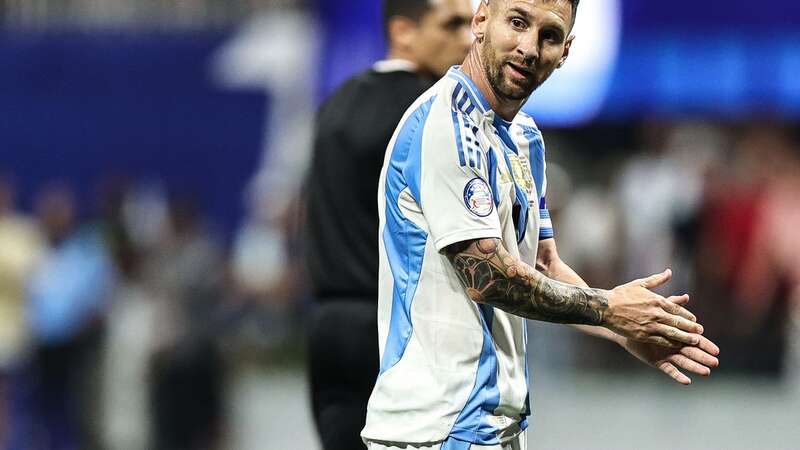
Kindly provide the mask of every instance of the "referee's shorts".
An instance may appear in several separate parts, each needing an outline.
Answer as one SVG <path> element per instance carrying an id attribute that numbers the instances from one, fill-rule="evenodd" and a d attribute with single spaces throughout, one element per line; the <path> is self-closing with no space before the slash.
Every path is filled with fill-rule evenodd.
<path id="1" fill-rule="evenodd" d="M 367 450 L 527 450 L 527 430 L 523 430 L 513 438 L 501 444 L 489 445 L 480 445 L 456 440 L 451 438 L 439 443 L 418 445 L 405 443 L 366 442 Z"/>

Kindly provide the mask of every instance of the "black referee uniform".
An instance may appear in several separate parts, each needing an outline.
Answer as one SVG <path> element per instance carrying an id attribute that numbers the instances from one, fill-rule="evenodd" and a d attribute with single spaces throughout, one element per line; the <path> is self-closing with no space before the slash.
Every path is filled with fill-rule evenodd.
<path id="1" fill-rule="evenodd" d="M 348 80 L 322 105 L 317 118 L 312 165 L 307 183 L 308 208 L 306 229 L 307 237 L 307 262 L 317 306 L 310 328 L 309 342 L 311 395 L 314 417 L 324 450 L 355 450 L 365 448 L 359 434 L 365 423 L 366 406 L 379 370 L 377 325 L 378 247 L 377 185 L 387 146 L 396 127 L 408 107 L 432 84 L 431 80 L 409 70 L 407 61 L 392 60 L 378 63 L 371 69 Z"/>

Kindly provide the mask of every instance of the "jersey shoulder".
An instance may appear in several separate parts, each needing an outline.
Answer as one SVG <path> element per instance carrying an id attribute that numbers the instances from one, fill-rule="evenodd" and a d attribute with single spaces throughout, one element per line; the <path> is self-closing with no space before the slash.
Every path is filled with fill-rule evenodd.
<path id="1" fill-rule="evenodd" d="M 537 124 L 532 116 L 524 111 L 520 111 L 514 119 L 513 124 L 517 126 L 526 131 L 531 132 L 537 133 L 541 135 L 541 132 Z"/>
<path id="2" fill-rule="evenodd" d="M 423 131 L 429 136 L 453 133 L 452 123 L 455 112 L 452 99 L 457 82 L 446 77 L 441 79 L 423 93 L 409 106 L 400 123 L 400 129 L 409 121 L 424 121 L 424 123 L 418 123 L 418 133 Z"/>
<path id="3" fill-rule="evenodd" d="M 544 153 L 544 141 L 542 133 L 532 116 L 524 112 L 520 111 L 512 123 L 512 135 L 517 145 L 535 150 Z"/>

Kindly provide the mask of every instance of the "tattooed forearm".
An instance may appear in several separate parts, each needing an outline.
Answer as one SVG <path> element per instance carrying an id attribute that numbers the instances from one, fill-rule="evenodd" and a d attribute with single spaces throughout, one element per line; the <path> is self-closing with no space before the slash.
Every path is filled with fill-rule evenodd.
<path id="1" fill-rule="evenodd" d="M 608 305 L 607 295 L 601 290 L 575 286 L 559 282 L 548 278 L 506 251 L 498 239 L 482 239 L 452 246 L 447 249 L 447 255 L 471 299 L 477 302 L 491 305 L 513 314 L 531 319 L 560 323 L 601 325 Z"/>

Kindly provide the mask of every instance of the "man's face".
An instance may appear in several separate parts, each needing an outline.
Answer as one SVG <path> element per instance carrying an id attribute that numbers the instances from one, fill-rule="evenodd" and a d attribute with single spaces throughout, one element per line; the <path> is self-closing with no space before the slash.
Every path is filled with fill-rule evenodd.
<path id="1" fill-rule="evenodd" d="M 431 8 L 419 21 L 416 37 L 412 45 L 417 62 L 422 69 L 439 77 L 443 76 L 451 66 L 462 63 L 473 40 L 470 28 L 470 23 L 472 19 L 472 10 L 470 0 L 431 0 Z"/>
<path id="2" fill-rule="evenodd" d="M 492 88 L 499 97 L 512 100 L 524 100 L 548 78 L 556 68 L 562 65 L 568 54 L 572 39 L 569 34 L 572 24 L 572 6 L 569 0 L 490 0 L 490 5 L 481 5 L 481 11 L 486 13 L 486 21 L 473 21 L 473 28 L 484 40 L 479 44 L 485 71 Z"/>

